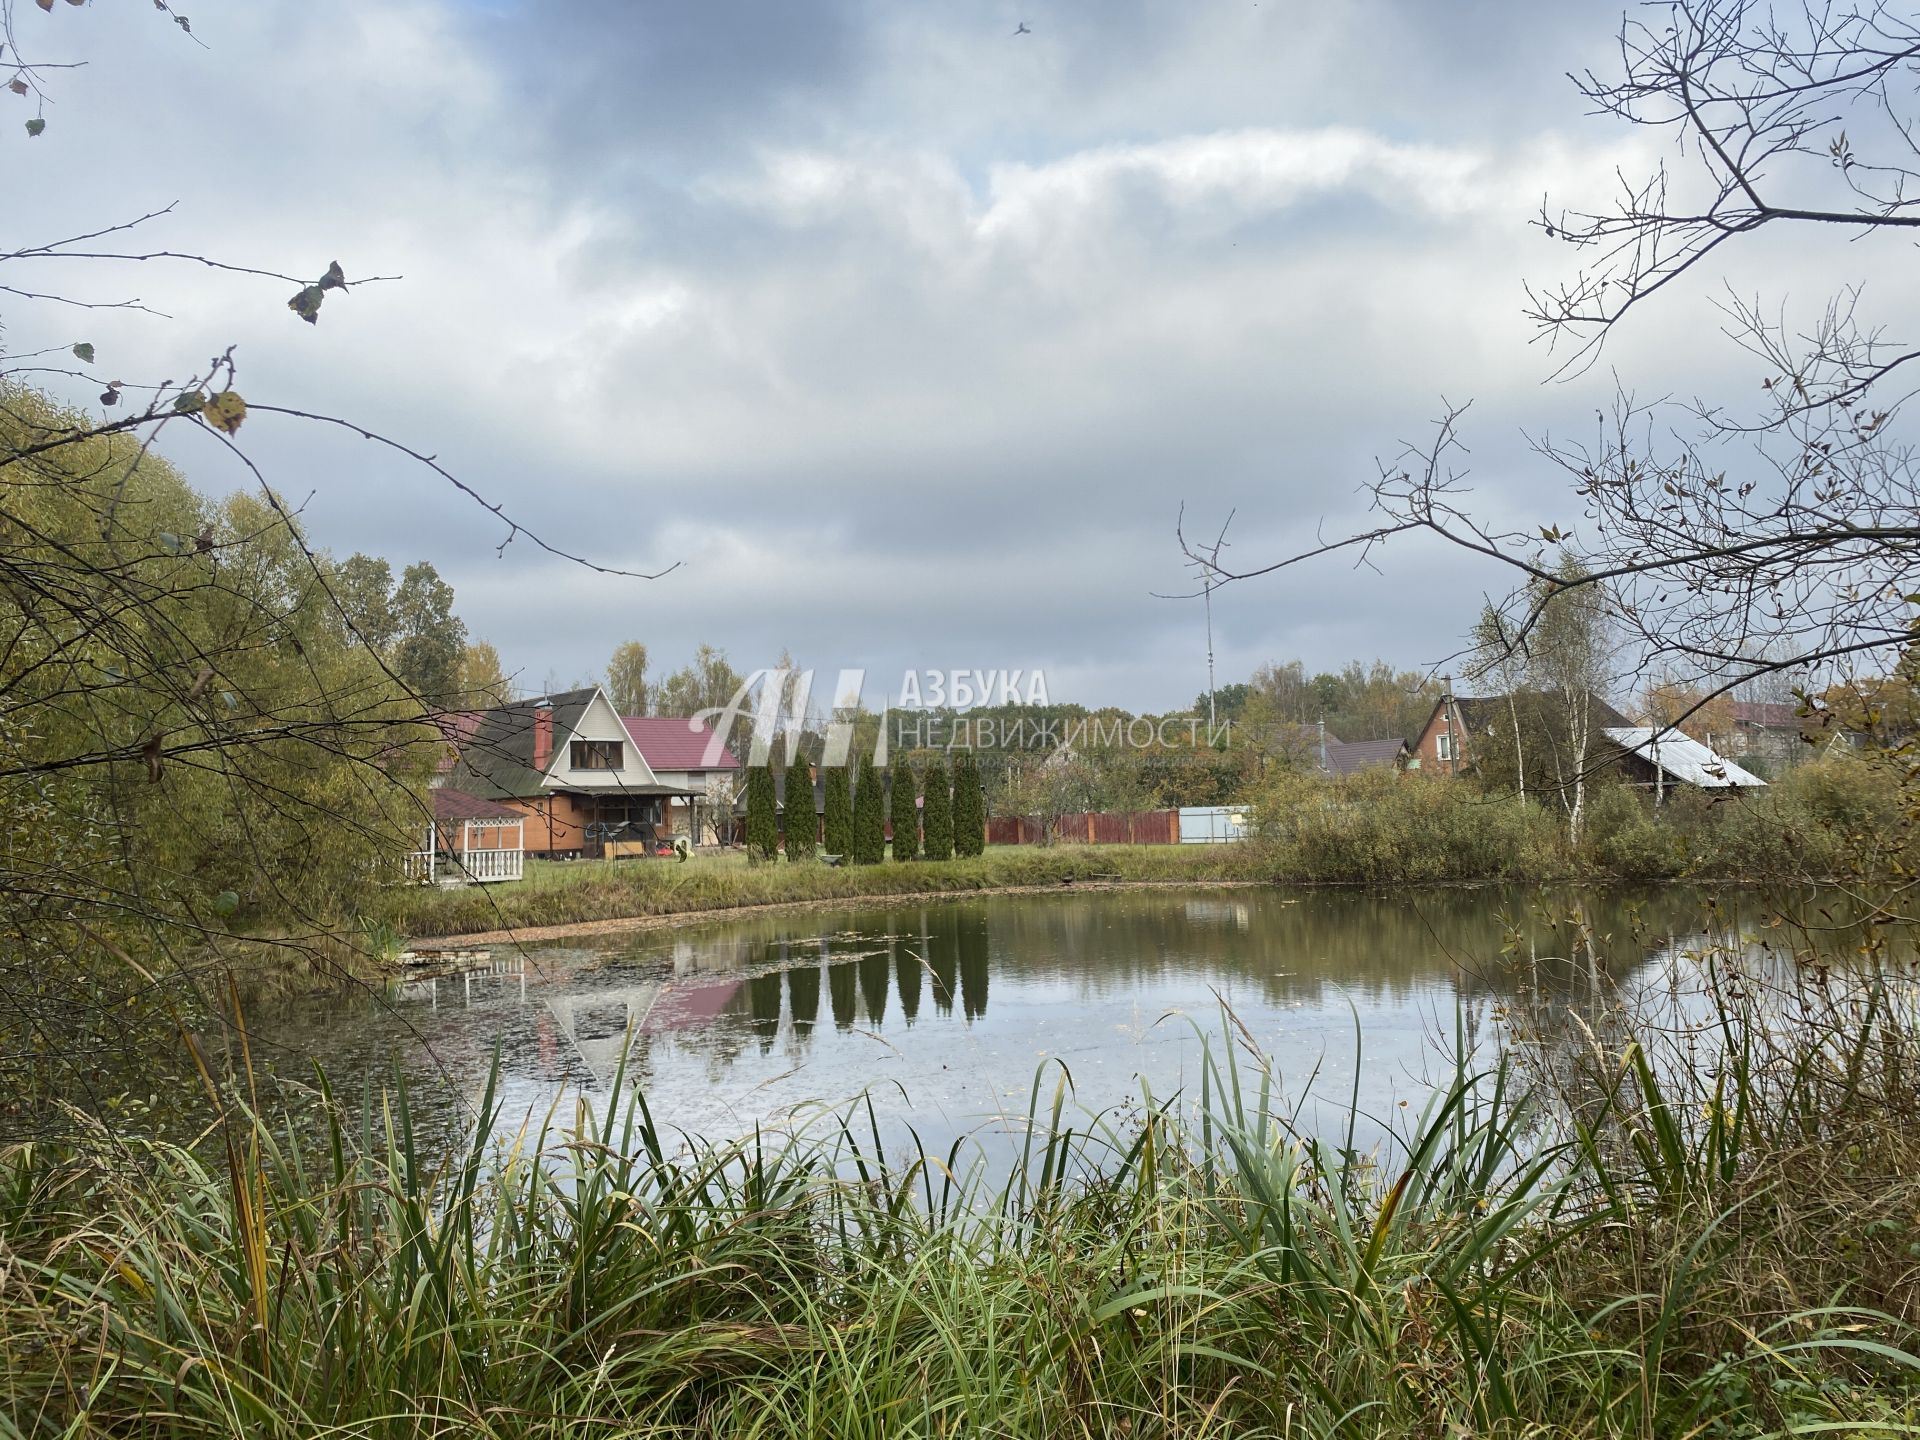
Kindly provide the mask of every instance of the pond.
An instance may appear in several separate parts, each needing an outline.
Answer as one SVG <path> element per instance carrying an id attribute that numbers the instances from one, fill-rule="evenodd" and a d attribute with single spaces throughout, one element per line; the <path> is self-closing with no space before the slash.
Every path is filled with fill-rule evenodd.
<path id="1" fill-rule="evenodd" d="M 1448 1077 L 1458 1044 L 1485 1046 L 1515 1011 L 1538 1017 L 1590 1012 L 1626 990 L 1666 988 L 1710 939 L 1754 946 L 1759 902 L 1712 905 L 1695 892 L 1302 892 L 1253 887 L 996 896 L 908 906 L 819 909 L 495 950 L 479 970 L 399 981 L 384 996 L 353 992 L 274 1005 L 250 1017 L 256 1065 L 300 1083 L 318 1061 L 341 1091 L 407 1082 L 417 1110 L 455 1134 L 466 1125 L 497 1054 L 508 1129 L 568 1096 L 603 1100 L 619 1074 L 640 1087 L 659 1125 L 714 1140 L 817 1121 L 821 1108 L 864 1099 L 891 1145 L 912 1133 L 931 1152 L 973 1135 L 988 1149 L 1021 1131 L 1038 1071 L 1047 1097 L 1065 1080 L 1075 1112 L 1105 1112 L 1197 1087 L 1204 1044 L 1226 1053 L 1224 1009 L 1268 1058 L 1303 1127 L 1342 1126 L 1357 1100 L 1360 1143 L 1377 1142 Z"/>

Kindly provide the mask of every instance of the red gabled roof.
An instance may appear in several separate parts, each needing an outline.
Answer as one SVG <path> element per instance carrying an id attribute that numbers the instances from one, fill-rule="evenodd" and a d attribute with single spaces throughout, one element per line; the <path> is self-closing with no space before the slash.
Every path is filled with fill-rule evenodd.
<path id="1" fill-rule="evenodd" d="M 739 760 L 722 747 L 716 760 L 709 762 L 706 756 L 713 732 L 703 722 L 673 717 L 637 717 L 623 717 L 624 726 L 649 767 L 655 771 L 733 770 L 739 768 Z"/>

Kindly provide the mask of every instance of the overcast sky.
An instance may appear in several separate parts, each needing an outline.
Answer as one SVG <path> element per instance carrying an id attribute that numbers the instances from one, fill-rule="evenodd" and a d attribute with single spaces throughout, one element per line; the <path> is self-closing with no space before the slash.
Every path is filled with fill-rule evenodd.
<path id="1" fill-rule="evenodd" d="M 1044 669 L 1053 698 L 1152 710 L 1185 705 L 1206 683 L 1200 608 L 1152 597 L 1183 585 L 1173 526 L 1182 501 L 1197 529 L 1237 512 L 1230 560 L 1251 564 L 1364 520 L 1355 488 L 1450 400 L 1475 402 L 1466 435 L 1483 504 L 1500 516 L 1567 522 L 1565 495 L 1521 434 L 1590 424 L 1613 375 L 1559 385 L 1521 314 L 1523 282 L 1564 275 L 1571 258 L 1526 223 L 1542 201 L 1600 202 L 1616 166 L 1644 171 L 1658 138 L 1586 116 L 1564 72 L 1607 62 L 1617 15 L 1600 6 L 1364 0 L 1032 0 L 942 4 L 591 0 L 181 0 L 203 50 L 142 3 L 99 0 L 87 9 L 17 7 L 41 58 L 90 61 L 55 83 L 46 134 L 28 143 L 9 121 L 6 233 L 38 241 L 178 202 L 140 241 L 290 272 L 402 273 L 404 280 L 333 297 L 312 329 L 284 310 L 285 284 L 161 265 L 61 272 L 64 285 L 104 299 L 135 294 L 173 318 L 7 306 L 7 347 L 91 340 L 104 376 L 182 376 L 235 343 L 245 396 L 347 416 L 426 451 L 551 542 L 620 569 L 680 568 L 654 582 L 608 578 L 543 557 L 426 472 L 346 436 L 257 416 L 242 437 L 324 547 L 432 561 L 457 588 L 461 613 L 531 688 L 593 674 L 620 640 L 643 639 L 662 671 L 711 641 L 747 671 L 787 648 L 809 666 L 865 666 L 890 691 L 904 669 Z M 1453 652 L 1497 575 L 1411 544 L 1362 573 L 1335 562 L 1223 590 L 1214 601 L 1220 679 L 1296 655 L 1316 669 L 1358 656 L 1423 667 Z M 1643 392 L 1694 391 L 1742 368 L 1726 350 L 1675 352 L 1713 320 L 1703 283 L 1624 335 L 1607 360 Z M 210 442 L 168 447 L 203 490 L 245 483 Z"/>

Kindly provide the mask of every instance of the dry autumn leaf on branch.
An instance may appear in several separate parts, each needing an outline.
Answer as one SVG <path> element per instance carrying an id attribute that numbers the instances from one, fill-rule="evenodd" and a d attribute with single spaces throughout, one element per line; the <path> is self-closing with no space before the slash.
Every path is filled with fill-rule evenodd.
<path id="1" fill-rule="evenodd" d="M 245 402 L 236 392 L 227 389 L 208 398 L 199 413 L 209 425 L 224 434 L 231 435 L 236 432 L 246 417 L 247 409 Z"/>
<path id="2" fill-rule="evenodd" d="M 301 318 L 311 324 L 316 324 L 320 307 L 325 297 L 325 291 L 318 285 L 311 285 L 305 287 L 289 300 L 288 306 Z"/>

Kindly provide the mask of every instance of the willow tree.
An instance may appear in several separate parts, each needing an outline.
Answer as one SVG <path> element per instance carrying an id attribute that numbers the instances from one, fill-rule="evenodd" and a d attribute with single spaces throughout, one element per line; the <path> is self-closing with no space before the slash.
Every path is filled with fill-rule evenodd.
<path id="1" fill-rule="evenodd" d="M 356 436 L 373 451 L 414 464 L 498 522 L 502 539 L 573 564 L 591 564 L 521 523 L 421 447 L 312 408 L 252 401 L 235 348 L 182 337 L 195 359 L 128 376 L 128 358 L 76 324 L 99 309 L 115 312 L 114 338 L 156 313 L 101 283 L 137 267 L 176 265 L 228 278 L 253 320 L 277 313 L 293 340 L 383 278 L 336 260 L 229 259 L 145 242 L 145 231 L 172 209 L 45 221 L 59 229 L 32 235 L 34 163 L 47 159 L 49 94 L 73 67 L 36 53 L 75 10 L 43 0 L 30 28 L 0 4 L 6 85 L 34 118 L 10 130 L 9 237 L 0 248 L 0 613 L 0 824 L 15 841 L 0 857 L 0 1130 L 62 1123 L 66 1101 L 105 1117 L 110 1057 L 136 1068 L 178 1048 L 174 1017 L 210 1021 L 196 970 L 233 964 L 242 945 L 328 965 L 426 834 L 426 779 L 443 744 L 426 713 L 459 693 L 466 641 L 444 582 L 424 563 L 394 583 L 384 560 L 338 565 L 311 544 L 250 446 L 259 426 Z M 209 502 L 155 456 L 162 450 L 182 463 L 196 452 L 257 482 L 244 496 Z M 110 157 L 70 151 L 59 158 L 60 173 L 89 173 Z M 240 327 L 209 297 L 195 326 Z M 157 0 L 155 11 L 186 35 L 189 21 Z M 56 403 L 33 387 L 46 382 L 73 398 Z M 360 601 L 380 612 L 359 625 Z"/>
<path id="2" fill-rule="evenodd" d="M 418 722 L 419 707 L 371 649 L 348 642 L 326 584 L 331 562 L 310 549 L 270 495 L 207 500 L 131 435 L 72 436 L 86 418 L 16 386 L 0 384 L 0 471 L 0 825 L 17 840 L 0 865 L 0 1095 L 35 1098 L 19 1113 L 0 1103 L 0 1131 L 55 1120 L 58 1100 L 97 1111 L 113 1082 L 108 1052 L 151 1055 L 177 1009 L 192 1013 L 197 968 L 230 963 L 236 927 L 292 944 L 347 924 L 424 841 L 436 731 Z"/>

